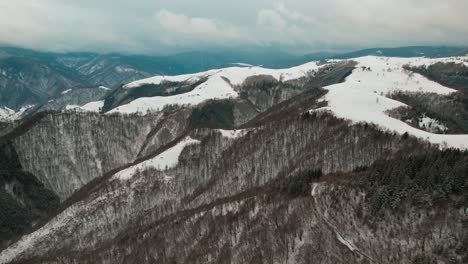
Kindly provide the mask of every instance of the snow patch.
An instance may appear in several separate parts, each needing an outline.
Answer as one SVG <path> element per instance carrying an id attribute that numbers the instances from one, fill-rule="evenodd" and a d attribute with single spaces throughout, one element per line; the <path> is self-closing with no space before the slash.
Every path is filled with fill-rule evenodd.
<path id="1" fill-rule="evenodd" d="M 116 72 L 121 73 L 130 73 L 137 72 L 137 70 L 133 68 L 121 66 L 116 66 L 115 68 Z"/>
<path id="2" fill-rule="evenodd" d="M 341 243 L 347 247 L 348 247 L 348 249 L 354 252 L 356 249 L 356 247 L 350 242 L 346 240 L 336 231 L 335 232 L 336 236 L 340 243 Z"/>
<path id="3" fill-rule="evenodd" d="M 0 107 L 0 120 L 5 121 L 10 120 L 9 117 L 15 113 L 15 111 L 7 107 Z"/>
<path id="4" fill-rule="evenodd" d="M 13 121 L 21 119 L 23 117 L 27 110 L 28 110 L 35 106 L 33 105 L 26 105 L 22 107 L 17 111 L 15 111 L 7 107 L 0 107 L 0 121 L 4 121 L 8 122 L 9 121 Z"/>
<path id="5" fill-rule="evenodd" d="M 111 89 L 104 86 L 100 86 L 97 88 L 104 90 L 108 90 L 106 91 L 110 90 L 111 90 Z"/>
<path id="6" fill-rule="evenodd" d="M 421 128 L 429 132 L 434 133 L 441 132 L 445 132 L 449 129 L 446 126 L 439 121 L 435 119 L 429 117 L 425 114 L 423 114 L 418 120 L 418 124 L 419 128 Z"/>
<path id="7" fill-rule="evenodd" d="M 66 105 L 65 108 L 65 110 L 76 110 L 81 107 L 78 105 Z"/>
<path id="8" fill-rule="evenodd" d="M 244 63 L 239 62 L 237 63 L 232 63 L 230 64 L 234 66 L 245 67 L 251 67 L 255 66 L 250 64 Z"/>
<path id="9" fill-rule="evenodd" d="M 100 112 L 102 108 L 104 105 L 104 100 L 100 101 L 97 101 L 88 103 L 80 107 L 79 106 L 79 110 L 87 112 Z"/>
<path id="10" fill-rule="evenodd" d="M 317 193 L 317 188 L 319 184 L 317 183 L 313 183 L 311 192 L 311 196 L 315 196 Z"/>
<path id="11" fill-rule="evenodd" d="M 167 150 L 153 158 L 142 162 L 138 164 L 121 171 L 114 175 L 113 178 L 121 180 L 128 180 L 132 178 L 136 174 L 149 168 L 153 168 L 161 171 L 176 167 L 178 163 L 179 157 L 184 148 L 189 145 L 195 144 L 199 144 L 201 142 L 190 137 L 186 137 L 186 138 Z M 165 177 L 164 180 L 169 181 L 173 179 Z"/>
<path id="12" fill-rule="evenodd" d="M 232 130 L 228 130 L 218 129 L 217 131 L 221 133 L 223 137 L 233 139 L 235 139 L 243 136 L 249 131 L 245 129 Z"/>
<path id="13" fill-rule="evenodd" d="M 72 91 L 74 89 L 70 89 L 66 90 L 60 93 L 63 95 L 64 95 Z"/>

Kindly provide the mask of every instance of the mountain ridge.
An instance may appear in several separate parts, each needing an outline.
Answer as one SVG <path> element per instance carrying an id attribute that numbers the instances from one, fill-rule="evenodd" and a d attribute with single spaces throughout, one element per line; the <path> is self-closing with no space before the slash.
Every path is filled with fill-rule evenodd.
<path id="1" fill-rule="evenodd" d="M 265 262 L 306 263 L 314 256 L 319 263 L 354 263 L 385 262 L 412 263 L 415 258 L 444 259 L 452 257 L 460 261 L 467 256 L 463 251 L 465 236 L 461 211 L 468 196 L 463 191 L 468 185 L 466 155 L 468 133 L 455 135 L 426 128 L 418 122 L 412 123 L 391 112 L 401 108 L 414 110 L 414 117 L 434 120 L 443 125 L 449 113 L 465 111 L 466 105 L 451 103 L 453 98 L 464 96 L 458 69 L 468 67 L 468 57 L 408 58 L 367 56 L 350 59 L 321 61 L 284 69 L 269 69 L 256 66 L 232 67 L 186 75 L 149 77 L 115 89 L 104 97 L 112 100 L 110 109 L 97 109 L 105 100 L 91 102 L 94 106 L 34 113 L 28 119 L 8 125 L 0 138 L 17 154 L 19 165 L 42 183 L 49 193 L 60 200 L 59 208 L 37 219 L 25 219 L 30 225 L 6 238 L 0 237 L 6 248 L 0 252 L 0 263 L 154 263 L 261 263 Z M 444 74 L 426 78 L 432 69 L 443 69 Z M 430 172 L 420 168 L 425 160 L 431 164 Z M 415 108 L 439 111 L 439 116 Z M 434 108 L 439 102 L 450 105 L 443 108 Z M 64 97 L 73 94 L 72 89 L 60 95 Z M 434 103 L 424 104 L 427 95 Z M 447 221 L 439 221 L 442 213 Z M 452 89 L 442 84 L 453 84 Z"/>

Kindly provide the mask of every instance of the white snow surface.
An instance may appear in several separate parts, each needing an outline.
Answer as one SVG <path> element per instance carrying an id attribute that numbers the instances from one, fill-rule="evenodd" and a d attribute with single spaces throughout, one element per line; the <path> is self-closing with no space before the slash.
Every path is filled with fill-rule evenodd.
<path id="1" fill-rule="evenodd" d="M 342 237 L 339 233 L 335 231 L 336 236 L 340 243 L 341 243 L 346 246 L 349 250 L 354 251 L 356 250 L 356 248 L 353 244 Z"/>
<path id="2" fill-rule="evenodd" d="M 15 111 L 7 107 L 0 107 L 0 121 L 5 121 L 10 120 L 10 116 L 14 114 L 15 112 Z"/>
<path id="3" fill-rule="evenodd" d="M 183 82 L 194 83 L 198 81 L 202 78 L 207 77 L 215 73 L 217 71 L 215 70 L 205 72 L 192 74 L 188 74 L 173 76 L 164 76 L 164 75 L 152 77 L 132 82 L 123 86 L 124 89 L 129 89 L 138 87 L 143 85 L 152 84 L 158 85 L 164 82 Z"/>
<path id="4" fill-rule="evenodd" d="M 407 132 L 411 135 L 427 140 L 432 143 L 439 144 L 441 148 L 446 147 L 464 149 L 468 149 L 468 135 L 447 135 L 435 134 L 412 127 L 406 123 L 397 119 L 391 117 L 386 113 L 389 110 L 406 105 L 402 103 L 385 97 L 396 91 L 417 92 L 429 92 L 444 95 L 452 93 L 457 91 L 431 81 L 420 75 L 409 72 L 401 68 L 405 65 L 429 65 L 441 61 L 457 61 L 457 58 L 430 59 L 424 58 L 393 58 L 368 56 L 354 59 L 358 64 L 352 74 L 347 78 L 345 82 L 325 87 L 329 92 L 323 98 L 328 102 L 328 106 L 318 110 L 329 110 L 335 115 L 342 118 L 348 119 L 356 123 L 361 122 L 373 123 L 385 129 L 396 132 L 400 134 Z"/>
<path id="5" fill-rule="evenodd" d="M 155 157 L 128 168 L 119 172 L 112 177 L 120 180 L 128 180 L 132 178 L 137 172 L 142 171 L 149 168 L 154 168 L 154 169 L 163 171 L 164 170 L 176 167 L 178 163 L 179 157 L 185 147 L 189 145 L 195 144 L 199 144 L 201 142 L 190 137 L 186 137 L 186 138 L 167 150 L 160 154 Z"/>
<path id="6" fill-rule="evenodd" d="M 97 101 L 88 103 L 80 107 L 79 106 L 79 110 L 89 112 L 100 112 L 100 110 L 104 105 L 104 100 L 100 101 Z"/>
<path id="7" fill-rule="evenodd" d="M 115 69 L 118 73 L 124 73 L 133 72 L 137 72 L 137 70 L 133 68 L 121 66 L 116 66 Z"/>
<path id="8" fill-rule="evenodd" d="M 112 90 L 109 88 L 104 86 L 100 86 L 97 88 L 104 90 Z"/>
<path id="9" fill-rule="evenodd" d="M 66 105 L 65 108 L 65 110 L 77 110 L 81 107 L 78 105 Z"/>
<path id="10" fill-rule="evenodd" d="M 427 66 L 440 62 L 444 63 L 448 63 L 453 62 L 459 64 L 463 64 L 468 67 L 468 54 L 465 56 L 448 57 L 440 58 L 431 58 L 421 57 L 409 59 L 412 62 L 408 63 L 412 66 Z"/>
<path id="11" fill-rule="evenodd" d="M 69 90 L 66 90 L 60 93 L 63 95 L 64 95 L 72 91 L 72 89 L 67 89 Z"/>
<path id="12" fill-rule="evenodd" d="M 194 83 L 203 79 L 208 78 L 205 82 L 201 84 L 191 91 L 186 93 L 172 96 L 160 96 L 139 98 L 125 105 L 120 106 L 110 111 L 110 113 L 116 112 L 127 113 L 145 113 L 149 111 L 156 111 L 162 109 L 164 106 L 173 104 L 182 105 L 196 105 L 210 99 L 221 99 L 236 98 L 240 95 L 234 90 L 233 86 L 241 85 L 248 77 L 263 75 L 269 75 L 278 80 L 286 81 L 300 78 L 312 73 L 323 66 L 315 62 L 311 62 L 303 65 L 287 69 L 268 69 L 260 67 L 231 67 L 218 70 L 210 70 L 205 72 L 175 76 L 157 76 L 133 82 L 124 86 L 124 89 L 132 89 L 147 84 L 153 84 L 157 85 L 166 82 L 181 82 Z"/>
<path id="13" fill-rule="evenodd" d="M 205 82 L 189 92 L 177 95 L 169 96 L 165 96 L 147 97 L 139 98 L 125 105 L 122 105 L 110 111 L 109 113 L 145 113 L 148 111 L 155 111 L 160 110 L 165 106 L 173 104 L 182 105 L 195 105 L 210 99 L 221 99 L 234 98 L 238 96 L 237 92 L 225 80 L 219 76 L 213 76 Z"/>
<path id="14" fill-rule="evenodd" d="M 419 128 L 421 128 L 427 131 L 432 132 L 440 131 L 441 132 L 445 132 L 449 129 L 446 126 L 439 121 L 435 119 L 429 117 L 425 114 L 423 114 L 418 120 L 418 124 Z"/>
<path id="15" fill-rule="evenodd" d="M 235 139 L 243 136 L 249 131 L 245 129 L 230 130 L 218 129 L 217 131 L 221 133 L 223 137 L 231 139 Z"/>
<path id="16" fill-rule="evenodd" d="M 251 67 L 255 66 L 250 64 L 239 62 L 235 63 L 231 63 L 232 66 L 247 67 Z"/>
<path id="17" fill-rule="evenodd" d="M 8 122 L 9 121 L 13 121 L 21 119 L 26 111 L 31 108 L 35 106 L 33 105 L 25 105 L 17 111 L 11 109 L 7 107 L 0 107 L 0 121 Z"/>

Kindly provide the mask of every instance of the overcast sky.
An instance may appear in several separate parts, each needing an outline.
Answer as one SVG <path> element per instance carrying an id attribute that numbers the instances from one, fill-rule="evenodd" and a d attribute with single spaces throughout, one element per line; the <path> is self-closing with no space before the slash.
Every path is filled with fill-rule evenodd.
<path id="1" fill-rule="evenodd" d="M 0 0 L 0 45 L 15 45 L 30 48 L 58 51 L 85 51 L 143 53 L 159 53 L 212 48 L 263 47 L 275 47 L 290 51 L 310 52 L 377 47 L 389 47 L 409 45 L 468 45 L 468 0 L 285 0 L 281 1 L 261 0 L 110 0 Z"/>

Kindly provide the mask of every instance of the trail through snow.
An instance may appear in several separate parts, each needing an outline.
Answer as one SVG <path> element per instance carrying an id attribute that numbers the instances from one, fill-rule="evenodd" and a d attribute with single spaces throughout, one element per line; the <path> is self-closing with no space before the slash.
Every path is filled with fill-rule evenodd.
<path id="1" fill-rule="evenodd" d="M 317 197 L 319 193 L 318 188 L 320 184 L 318 183 L 313 183 L 312 186 L 311 191 L 311 195 L 313 198 L 315 206 L 316 211 L 319 216 L 324 222 L 335 234 L 338 241 L 345 246 L 351 251 L 356 253 L 364 257 L 373 263 L 377 263 L 375 260 L 365 253 L 359 250 L 353 243 L 348 240 L 343 236 L 342 236 L 337 227 L 332 224 L 325 216 L 321 210 L 318 202 Z"/>

